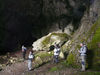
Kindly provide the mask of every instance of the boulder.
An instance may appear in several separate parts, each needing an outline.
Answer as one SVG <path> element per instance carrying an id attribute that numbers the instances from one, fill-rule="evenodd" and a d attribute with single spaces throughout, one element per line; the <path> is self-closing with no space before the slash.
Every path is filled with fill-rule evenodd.
<path id="1" fill-rule="evenodd" d="M 55 42 L 58 44 L 63 41 L 67 41 L 69 37 L 68 36 L 66 33 L 49 33 L 48 35 L 41 38 L 34 42 L 33 42 L 32 46 L 34 47 L 31 49 L 38 51 L 42 50 L 47 51 L 51 50 L 50 49 L 50 46 L 54 45 Z"/>
<path id="2" fill-rule="evenodd" d="M 37 56 L 35 59 L 35 62 L 38 64 L 42 64 L 43 62 L 41 58 Z"/>

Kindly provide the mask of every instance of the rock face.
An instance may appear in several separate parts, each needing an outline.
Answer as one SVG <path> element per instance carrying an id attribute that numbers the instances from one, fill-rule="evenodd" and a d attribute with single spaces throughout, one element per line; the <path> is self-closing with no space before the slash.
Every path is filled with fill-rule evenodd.
<path id="1" fill-rule="evenodd" d="M 50 32 L 64 32 L 68 34 L 70 34 L 77 29 L 80 25 L 81 27 L 81 20 L 83 17 L 85 12 L 89 13 L 90 5 L 94 3 L 93 0 L 58 0 L 26 0 L 28 1 L 22 0 L 2 0 L 4 1 L 0 1 L 1 8 L 0 11 L 0 35 L 1 33 L 0 39 L 1 43 L 0 44 L 0 48 L 2 47 L 1 51 L 6 50 L 12 51 L 13 50 L 19 46 L 23 44 L 28 45 L 32 44 L 35 38 L 39 38 L 43 36 L 48 34 Z M 98 6 L 95 6 L 96 9 L 97 9 Z M 96 0 L 97 2 L 100 0 Z M 94 10 L 96 11 L 98 10 Z"/>
<path id="2" fill-rule="evenodd" d="M 97 65 L 100 65 L 100 63 L 98 62 L 94 62 L 96 61 L 100 61 L 99 59 L 100 57 L 98 55 L 96 50 L 98 50 L 97 44 L 99 43 L 99 40 L 96 39 L 100 37 L 98 34 L 100 25 L 100 7 L 97 6 L 100 6 L 100 2 L 97 0 L 93 0 L 92 5 L 90 7 L 89 14 L 87 13 L 85 13 L 83 18 L 81 20 L 81 25 L 75 33 L 74 33 L 71 46 L 70 51 L 70 52 L 67 58 L 67 62 L 69 62 L 69 64 L 75 65 L 79 64 L 80 60 L 78 51 L 80 48 L 79 44 L 81 43 L 79 42 L 84 42 L 86 43 L 88 47 L 87 56 L 87 63 L 86 67 L 89 68 L 95 69 L 96 70 L 100 70 Z M 75 60 L 72 60 L 73 59 Z"/>
<path id="3" fill-rule="evenodd" d="M 33 42 L 32 47 L 33 45 L 33 50 L 39 51 L 40 50 L 46 50 L 46 51 L 50 50 L 50 46 L 54 45 L 55 41 L 57 44 L 61 44 L 60 43 L 68 40 L 69 39 L 67 34 L 63 33 L 49 33 L 48 35 L 41 38 L 35 42 Z"/>
<path id="4" fill-rule="evenodd" d="M 54 1 L 48 0 L 43 0 L 43 8 L 42 12 L 43 10 L 43 15 L 45 18 L 45 24 L 48 25 L 46 29 L 48 29 L 48 32 L 54 32 L 52 31 L 61 32 L 65 32 L 69 34 L 79 27 L 80 23 L 81 20 L 83 16 L 85 11 L 89 9 L 88 7 L 90 6 L 90 1 L 88 0 L 87 1 L 83 0 L 79 1 L 81 0 L 62 0 L 64 1 L 58 0 L 52 0 Z M 44 29 L 43 32 L 45 31 Z"/>

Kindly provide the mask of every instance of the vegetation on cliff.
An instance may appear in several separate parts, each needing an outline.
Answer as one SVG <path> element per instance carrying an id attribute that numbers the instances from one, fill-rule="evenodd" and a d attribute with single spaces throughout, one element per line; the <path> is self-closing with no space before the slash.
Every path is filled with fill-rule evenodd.
<path id="1" fill-rule="evenodd" d="M 89 49 L 88 54 L 88 58 L 87 59 L 89 68 L 91 68 L 95 70 L 100 70 L 100 66 L 99 68 L 100 64 L 100 17 L 94 25 L 95 26 L 96 26 L 95 32 L 93 33 L 94 35 L 91 42 L 88 44 Z M 94 26 L 93 28 L 95 28 Z"/>

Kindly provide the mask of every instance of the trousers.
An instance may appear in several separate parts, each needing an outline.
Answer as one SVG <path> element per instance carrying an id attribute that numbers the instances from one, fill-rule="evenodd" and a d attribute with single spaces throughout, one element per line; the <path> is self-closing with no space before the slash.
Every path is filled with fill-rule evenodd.
<path id="1" fill-rule="evenodd" d="M 81 55 L 81 61 L 82 71 L 85 71 L 86 60 L 86 56 L 85 55 Z"/>
<path id="2" fill-rule="evenodd" d="M 28 69 L 31 70 L 32 70 L 32 60 L 28 60 Z"/>
<path id="3" fill-rule="evenodd" d="M 54 62 L 58 63 L 58 55 L 54 55 Z"/>
<path id="4" fill-rule="evenodd" d="M 23 54 L 23 59 L 25 59 L 26 53 L 26 51 L 24 51 Z"/>

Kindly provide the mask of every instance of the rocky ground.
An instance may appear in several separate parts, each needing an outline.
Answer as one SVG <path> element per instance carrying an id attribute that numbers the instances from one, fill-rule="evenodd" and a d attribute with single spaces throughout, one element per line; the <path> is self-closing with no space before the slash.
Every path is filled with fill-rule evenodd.
<path id="1" fill-rule="evenodd" d="M 34 65 L 35 64 L 33 60 L 33 69 L 32 71 L 28 71 L 27 64 L 27 58 L 25 61 L 21 61 L 13 63 L 9 65 L 7 65 L 3 68 L 4 69 L 0 71 L 0 75 L 81 75 L 80 70 L 76 68 L 66 67 L 62 66 L 61 63 L 63 60 L 58 63 L 58 64 L 53 63 L 52 60 L 48 62 L 37 67 L 34 66 Z M 9 55 L 13 58 L 16 57 L 17 59 L 21 59 L 22 57 L 21 51 L 16 52 Z M 93 72 L 93 73 L 94 74 L 89 74 L 89 75 L 99 75 L 100 73 L 100 72 L 97 73 L 99 74 L 95 73 L 92 71 L 89 72 L 89 73 Z M 86 74 L 84 74 L 85 72 L 83 73 L 82 71 L 82 75 L 87 75 L 88 75 L 87 73 L 88 71 L 90 70 L 87 71 L 86 70 Z M 28 53 L 27 51 L 27 55 L 28 57 Z"/>
<path id="2" fill-rule="evenodd" d="M 57 63 L 59 64 L 56 64 L 51 61 L 49 61 L 49 62 L 42 65 L 38 67 L 34 67 L 34 62 L 33 65 L 33 70 L 32 71 L 28 71 L 27 64 L 27 59 L 24 61 L 17 62 L 10 64 L 12 65 L 6 65 L 8 66 L 4 67 L 4 69 L 0 71 L 0 75 L 79 75 L 82 73 L 79 73 L 79 69 L 71 68 L 67 67 L 63 67 L 60 69 L 57 68 L 57 66 L 61 66 L 61 64 Z M 14 57 L 17 56 L 17 58 L 21 58 L 22 57 L 21 52 L 20 50 L 20 52 L 16 52 L 16 53 L 10 56 Z M 99 75 L 100 73 L 98 73 L 98 74 L 93 72 L 93 74 L 91 75 Z M 81 74 L 84 75 L 89 75 L 87 73 L 86 74 Z M 89 70 L 87 71 L 88 73 Z M 90 73 L 92 71 L 89 72 Z M 28 53 L 27 54 L 28 56 Z"/>
<path id="3" fill-rule="evenodd" d="M 69 68 L 63 69 L 65 70 L 57 71 L 52 71 L 54 72 L 50 71 L 51 68 L 57 65 L 58 64 L 48 63 L 38 68 L 34 68 L 32 71 L 28 71 L 27 66 L 27 59 L 26 61 L 19 63 L 12 64 L 11 66 L 7 66 L 5 69 L 0 72 L 0 75 L 72 75 L 77 72 L 77 70 Z M 34 66 L 34 65 L 33 64 L 33 66 Z"/>
<path id="4" fill-rule="evenodd" d="M 51 61 L 49 61 L 49 62 L 42 65 L 38 67 L 34 67 L 34 61 L 33 64 L 33 68 L 35 68 L 31 71 L 28 71 L 27 64 L 27 58 L 25 61 L 21 60 L 22 59 L 22 55 L 21 51 L 19 51 L 14 53 L 9 54 L 9 56 L 8 60 L 7 60 L 5 60 L 5 64 L 4 68 L 0 71 L 0 75 L 72 75 L 72 74 L 77 72 L 77 70 L 70 68 L 71 69 L 67 68 L 66 69 L 59 71 L 51 71 L 51 68 L 56 66 L 60 64 L 55 64 Z M 27 52 L 26 58 L 28 55 L 28 53 L 29 49 Z M 9 64 L 8 61 L 9 60 L 12 61 L 12 64 L 11 61 Z M 16 62 L 15 60 L 12 60 L 14 59 L 16 58 Z M 19 60 L 21 61 L 17 61 L 18 60 L 21 59 Z M 10 57 L 12 58 L 11 60 Z"/>

